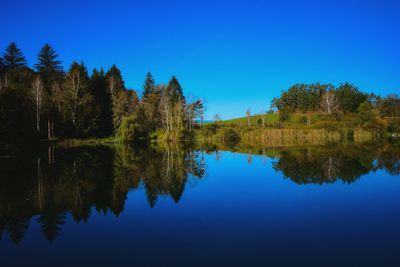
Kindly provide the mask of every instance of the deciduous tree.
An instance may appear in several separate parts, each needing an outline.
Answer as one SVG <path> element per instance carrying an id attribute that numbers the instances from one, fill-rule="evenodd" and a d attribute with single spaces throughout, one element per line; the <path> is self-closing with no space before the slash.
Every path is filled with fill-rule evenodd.
<path id="1" fill-rule="evenodd" d="M 335 94 L 331 91 L 326 91 L 322 96 L 321 105 L 321 109 L 322 107 L 323 111 L 329 114 L 331 114 L 339 110 L 339 103 Z"/>
<path id="2" fill-rule="evenodd" d="M 36 77 L 32 83 L 31 92 L 31 98 L 34 104 L 36 112 L 36 128 L 38 133 L 40 132 L 40 128 L 41 116 L 43 101 L 44 90 L 42 81 L 40 77 Z"/>

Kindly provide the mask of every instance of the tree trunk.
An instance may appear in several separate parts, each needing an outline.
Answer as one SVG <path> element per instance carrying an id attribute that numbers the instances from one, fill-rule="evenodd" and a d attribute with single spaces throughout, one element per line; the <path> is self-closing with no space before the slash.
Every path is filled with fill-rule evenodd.
<path id="1" fill-rule="evenodd" d="M 48 140 L 52 139 L 51 138 L 51 124 L 49 119 L 48 121 L 48 125 L 47 123 L 48 131 Z"/>
<path id="2" fill-rule="evenodd" d="M 36 113 L 37 113 L 36 116 L 37 131 L 39 134 L 40 130 L 40 110 L 38 105 L 37 104 Z"/>

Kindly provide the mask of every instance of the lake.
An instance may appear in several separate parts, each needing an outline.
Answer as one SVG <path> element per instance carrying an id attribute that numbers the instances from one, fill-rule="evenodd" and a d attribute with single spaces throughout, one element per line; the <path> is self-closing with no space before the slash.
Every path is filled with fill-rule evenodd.
<path id="1" fill-rule="evenodd" d="M 400 266 L 400 150 L 398 145 L 384 143 L 366 144 L 288 147 L 284 148 L 231 148 L 229 152 L 212 148 L 174 148 L 110 146 L 63 148 L 46 148 L 35 153 L 23 153 L 14 157 L 0 157 L 0 266 L 312 266 Z"/>

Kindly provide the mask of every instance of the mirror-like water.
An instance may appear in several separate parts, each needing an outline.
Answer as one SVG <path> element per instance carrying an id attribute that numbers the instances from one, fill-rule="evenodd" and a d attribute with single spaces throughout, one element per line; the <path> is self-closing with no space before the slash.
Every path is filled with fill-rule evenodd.
<path id="1" fill-rule="evenodd" d="M 51 148 L 40 153 L 0 159 L 0 266 L 112 266 L 273 266 L 398 266 L 400 261 L 400 150 L 398 146 L 387 144 L 371 144 L 360 146 L 339 146 L 250 149 L 241 149 L 235 152 L 194 149 L 178 149 L 111 147 Z"/>

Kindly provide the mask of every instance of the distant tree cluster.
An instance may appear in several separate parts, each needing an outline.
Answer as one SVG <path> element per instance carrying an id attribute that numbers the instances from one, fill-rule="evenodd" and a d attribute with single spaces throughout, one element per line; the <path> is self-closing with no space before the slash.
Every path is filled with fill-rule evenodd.
<path id="1" fill-rule="evenodd" d="M 11 43 L 5 50 L 0 59 L 0 143 L 7 144 L 13 144 L 31 141 L 35 139 L 71 138 L 108 137 L 119 134 L 129 139 L 141 136 L 145 137 L 157 129 L 162 128 L 169 133 L 180 135 L 185 130 L 190 130 L 196 119 L 202 114 L 203 106 L 202 102 L 198 100 L 191 102 L 186 101 L 181 87 L 175 76 L 167 85 L 156 85 L 152 76 L 149 72 L 145 81 L 141 100 L 135 90 L 126 89 L 120 70 L 114 64 L 108 71 L 94 69 L 90 76 L 84 63 L 73 62 L 65 72 L 56 52 L 50 45 L 44 44 L 37 56 L 37 61 L 33 69 L 29 67 L 23 54 L 15 43 Z M 127 128 L 134 130 L 134 134 L 126 134 Z M 126 128 L 121 130 L 121 125 Z"/>
<path id="2" fill-rule="evenodd" d="M 390 95 L 384 98 L 373 94 L 362 93 L 357 87 L 349 83 L 344 83 L 337 87 L 330 84 L 322 84 L 317 83 L 313 84 L 298 84 L 294 85 L 287 90 L 282 92 L 280 97 L 272 100 L 272 108 L 276 108 L 282 115 L 283 121 L 289 114 L 296 113 L 322 112 L 327 114 L 344 113 L 358 113 L 361 105 L 365 103 L 372 109 L 376 109 L 381 116 L 392 117 L 400 115 L 400 98 L 396 95 Z"/>

